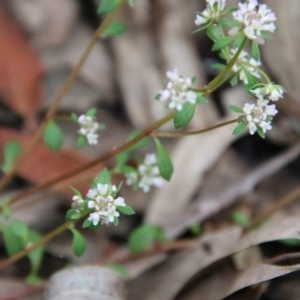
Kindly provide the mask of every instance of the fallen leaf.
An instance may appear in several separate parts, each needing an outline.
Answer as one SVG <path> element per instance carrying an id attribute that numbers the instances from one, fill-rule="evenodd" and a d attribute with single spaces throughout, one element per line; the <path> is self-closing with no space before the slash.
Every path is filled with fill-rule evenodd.
<path id="1" fill-rule="evenodd" d="M 77 151 L 69 149 L 63 149 L 58 152 L 53 152 L 48 149 L 43 142 L 39 142 L 33 150 L 31 154 L 27 156 L 18 169 L 17 174 L 29 181 L 34 183 L 39 184 L 57 177 L 76 168 L 80 165 L 88 162 L 89 159 Z M 98 173 L 102 166 L 98 166 L 81 174 L 60 182 L 50 189 L 53 191 L 61 191 L 63 188 L 63 194 L 67 196 L 73 195 L 73 192 L 68 188 L 72 183 L 78 181 L 81 177 L 89 178 Z M 21 134 L 12 130 L 0 128 L 0 148 L 8 141 L 13 140 L 19 141 L 24 149 L 27 147 L 31 139 L 30 135 Z M 76 184 L 76 188 L 85 193 L 89 187 L 89 184 L 85 183 Z"/>
<path id="2" fill-rule="evenodd" d="M 189 249 L 182 251 L 172 256 L 166 261 L 158 266 L 149 270 L 134 280 L 131 281 L 129 287 L 129 299 L 157 299 L 164 300 L 173 299 L 184 286 L 197 274 L 220 260 L 249 247 L 263 243 L 273 241 L 290 238 L 299 238 L 300 234 L 299 230 L 300 226 L 300 221 L 298 216 L 291 216 L 281 215 L 274 218 L 264 226 L 248 233 L 242 236 L 242 228 L 235 226 L 219 231 L 219 232 L 207 234 L 200 238 L 197 245 Z M 250 268 L 253 273 L 245 273 L 245 279 L 252 275 L 258 281 L 259 275 L 255 273 L 255 270 L 261 270 L 264 280 L 271 278 L 272 270 L 275 277 L 292 272 L 300 267 L 299 265 L 291 266 L 284 268 L 269 268 L 264 264 L 259 264 Z M 223 292 L 227 295 L 241 288 L 245 285 L 245 281 L 236 281 L 231 288 Z"/>
<path id="3" fill-rule="evenodd" d="M 18 26 L 12 19 L 4 9 L 0 5 L 0 41 L 1 45 L 0 50 L 0 90 L 1 98 L 11 109 L 24 118 L 25 123 L 24 128 L 30 131 L 34 130 L 36 125 L 36 114 L 42 99 L 42 92 L 41 77 L 43 73 L 41 63 Z"/>

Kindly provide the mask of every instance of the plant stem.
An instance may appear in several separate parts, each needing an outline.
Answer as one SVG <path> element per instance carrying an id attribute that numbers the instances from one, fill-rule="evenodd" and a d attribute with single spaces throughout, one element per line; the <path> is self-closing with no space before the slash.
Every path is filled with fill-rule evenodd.
<path id="1" fill-rule="evenodd" d="M 67 221 L 46 235 L 37 242 L 27 247 L 21 251 L 10 257 L 4 260 L 0 261 L 0 270 L 1 270 L 12 264 L 22 258 L 35 249 L 45 244 L 69 228 L 72 224 L 72 222 L 68 221 Z"/>
<path id="2" fill-rule="evenodd" d="M 221 82 L 223 82 L 224 77 L 227 76 L 227 75 L 232 68 L 235 63 L 239 57 L 240 54 L 244 48 L 247 40 L 246 41 L 246 37 L 241 44 L 237 51 L 226 67 L 207 85 L 206 85 L 204 89 L 198 89 L 200 90 L 194 89 L 192 90 L 196 91 L 203 92 L 206 94 L 209 94 L 217 88 L 219 87 Z"/>
<path id="3" fill-rule="evenodd" d="M 112 149 L 108 151 L 99 157 L 85 164 L 78 167 L 74 170 L 65 173 L 51 180 L 45 182 L 35 187 L 30 188 L 12 197 L 10 202 L 11 204 L 22 199 L 23 198 L 33 194 L 51 186 L 61 181 L 65 180 L 74 176 L 84 171 L 88 170 L 88 169 L 104 162 L 114 157 L 118 154 L 122 152 L 127 150 L 147 136 L 151 134 L 155 130 L 163 125 L 169 121 L 173 118 L 175 112 L 173 111 L 162 118 L 155 122 L 135 137 L 119 146 Z"/>
<path id="4" fill-rule="evenodd" d="M 138 142 L 169 121 L 173 118 L 175 112 L 173 111 L 155 122 L 147 128 L 140 134 L 133 139 L 128 142 L 126 142 L 120 146 L 113 149 L 105 153 L 99 157 L 73 170 L 59 176 L 51 180 L 45 182 L 35 187 L 31 188 L 16 195 L 11 199 L 10 203 L 13 203 L 53 185 L 60 181 L 68 179 L 98 164 L 100 164 L 112 158 L 116 155 L 128 149 Z M 245 46 L 246 40 L 244 40 L 240 47 L 226 68 L 221 72 L 202 90 L 204 95 L 211 93 L 224 79 L 231 68 L 234 64 L 243 48 Z M 224 125 L 217 126 L 216 124 L 217 128 Z M 1 181 L 0 183 L 0 190 L 1 188 Z"/>
<path id="5" fill-rule="evenodd" d="M 269 209 L 264 212 L 263 212 L 254 219 L 249 229 L 253 229 L 260 224 L 285 207 L 300 198 L 300 187 L 298 187 L 291 192 L 287 195 L 281 198 Z"/>
<path id="6" fill-rule="evenodd" d="M 218 124 L 204 129 L 190 131 L 174 132 L 154 132 L 152 135 L 152 136 L 168 138 L 173 138 L 182 137 L 200 134 L 216 129 L 227 125 L 232 124 L 238 121 L 239 119 L 240 118 L 235 118 L 237 119 L 234 119 L 224 122 Z"/>
<path id="7" fill-rule="evenodd" d="M 69 76 L 59 91 L 54 99 L 52 104 L 47 113 L 44 119 L 36 132 L 27 148 L 24 151 L 21 156 L 17 158 L 14 165 L 9 172 L 4 175 L 0 181 L 0 191 L 4 189 L 11 179 L 15 173 L 17 169 L 21 164 L 25 158 L 29 155 L 32 150 L 36 145 L 43 133 L 45 127 L 48 121 L 53 118 L 63 98 L 67 93 L 70 89 L 78 75 L 83 65 L 87 59 L 91 51 L 111 21 L 119 11 L 125 2 L 122 0 L 120 4 L 116 9 L 116 10 L 107 15 L 94 34 L 83 53 L 76 65 L 73 69 Z"/>

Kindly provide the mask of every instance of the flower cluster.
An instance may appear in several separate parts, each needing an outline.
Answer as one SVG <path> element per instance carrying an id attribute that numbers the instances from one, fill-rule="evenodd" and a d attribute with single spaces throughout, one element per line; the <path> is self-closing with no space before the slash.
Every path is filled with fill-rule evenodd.
<path id="1" fill-rule="evenodd" d="M 224 9 L 225 8 L 226 0 L 206 0 L 207 4 L 207 6 L 202 12 L 197 14 L 196 16 L 195 23 L 198 26 L 203 25 L 208 23 L 211 21 L 217 20 L 220 16 Z"/>
<path id="2" fill-rule="evenodd" d="M 197 101 L 197 93 L 189 89 L 192 84 L 192 78 L 187 78 L 180 76 L 177 69 L 172 70 L 174 71 L 167 71 L 166 75 L 169 81 L 167 83 L 165 89 L 159 91 L 158 95 L 155 98 L 160 101 L 169 101 L 167 106 L 171 109 L 175 109 L 179 111 L 182 110 L 184 104 L 187 103 L 195 104 Z"/>
<path id="3" fill-rule="evenodd" d="M 285 92 L 284 88 L 280 85 L 269 82 L 271 83 L 263 84 L 259 84 L 259 87 L 256 88 L 250 91 L 257 97 L 257 98 L 262 99 L 266 98 L 272 101 L 277 101 L 281 98 L 283 98 L 283 93 Z"/>
<path id="4" fill-rule="evenodd" d="M 247 74 L 250 74 L 255 77 L 260 78 L 260 74 L 258 73 L 257 69 L 261 64 L 260 60 L 256 60 L 252 57 L 251 57 L 244 49 L 240 54 L 237 60 L 233 66 L 232 69 L 234 72 L 238 74 L 240 80 L 247 84 L 249 83 Z M 231 60 L 237 52 L 237 48 L 233 48 L 235 49 L 231 49 L 230 58 Z"/>
<path id="5" fill-rule="evenodd" d="M 160 175 L 157 163 L 157 159 L 155 154 L 147 154 L 142 164 L 139 165 L 137 171 L 135 172 L 131 172 L 126 174 L 126 183 L 129 185 L 136 186 L 141 189 L 146 193 L 150 192 L 150 187 L 153 186 L 160 187 L 163 185 L 164 181 L 162 177 Z"/>
<path id="6" fill-rule="evenodd" d="M 282 98 L 285 91 L 282 86 L 270 82 L 266 84 L 260 83 L 257 88 L 250 90 L 257 98 L 257 104 L 252 104 L 246 103 L 243 108 L 243 112 L 245 113 L 245 118 L 248 125 L 249 131 L 252 136 L 256 131 L 262 132 L 263 136 L 268 130 L 273 129 L 271 124 L 273 117 L 277 114 L 278 110 L 276 108 L 275 104 L 268 104 L 272 101 L 277 101 Z"/>
<path id="7" fill-rule="evenodd" d="M 232 13 L 234 19 L 240 22 L 242 26 L 244 34 L 250 39 L 258 41 L 259 43 L 263 43 L 265 35 L 268 32 L 273 33 L 276 29 L 275 20 L 276 22 L 276 16 L 266 4 L 259 4 L 257 0 L 248 0 L 247 2 L 238 4 L 238 9 Z M 240 29 L 238 28 L 232 30 L 232 33 Z"/>
<path id="8" fill-rule="evenodd" d="M 73 199 L 72 207 L 75 211 L 80 212 L 88 208 L 89 212 L 88 222 L 89 221 L 95 226 L 99 224 L 102 225 L 112 223 L 116 223 L 116 221 L 120 215 L 118 211 L 118 207 L 125 207 L 126 205 L 123 197 L 117 197 L 117 189 L 115 185 L 98 183 L 97 185 L 89 190 L 86 196 L 86 199 L 84 199 L 78 194 L 72 197 L 72 201 Z"/>
<path id="9" fill-rule="evenodd" d="M 80 126 L 78 133 L 86 138 L 87 142 L 91 145 L 96 145 L 98 142 L 98 134 L 97 132 L 99 128 L 99 124 L 95 121 L 95 117 L 88 115 L 83 114 L 78 117 L 78 123 Z"/>
<path id="10" fill-rule="evenodd" d="M 249 132 L 252 136 L 256 131 L 260 130 L 265 134 L 268 130 L 272 129 L 271 122 L 273 118 L 277 113 L 278 112 L 275 105 L 274 104 L 268 105 L 269 101 L 267 100 L 258 99 L 256 104 L 252 104 L 246 103 L 244 106 L 243 110 L 246 116 L 246 120 L 248 124 Z"/>

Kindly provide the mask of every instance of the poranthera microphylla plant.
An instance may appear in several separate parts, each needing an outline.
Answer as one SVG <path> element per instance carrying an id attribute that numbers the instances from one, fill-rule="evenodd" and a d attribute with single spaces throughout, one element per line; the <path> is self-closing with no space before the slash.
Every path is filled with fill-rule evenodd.
<path id="1" fill-rule="evenodd" d="M 223 63 L 215 66 L 219 70 L 219 74 L 203 88 L 198 88 L 196 77 L 184 77 L 176 67 L 166 72 L 166 82 L 154 97 L 159 105 L 164 105 L 171 111 L 141 132 L 134 132 L 124 143 L 74 171 L 66 174 L 20 194 L 2 204 L 2 210 L 6 221 L 0 226 L 5 237 L 14 237 L 10 240 L 19 239 L 18 247 L 13 248 L 11 244 L 6 243 L 7 252 L 11 257 L 0 263 L 0 269 L 8 265 L 31 252 L 36 253 L 41 246 L 67 229 L 71 230 L 74 238 L 73 247 L 74 252 L 79 255 L 84 251 L 84 239 L 73 224 L 80 221 L 85 228 L 98 228 L 111 224 L 118 225 L 120 214 L 130 215 L 135 213 L 122 196 L 122 184 L 130 185 L 135 190 L 139 189 L 148 194 L 153 187 L 160 188 L 170 180 L 173 172 L 172 160 L 159 138 L 165 136 L 177 137 L 205 132 L 228 124 L 237 123 L 233 134 L 239 134 L 247 130 L 251 135 L 256 134 L 263 138 L 272 127 L 272 121 L 277 112 L 275 102 L 281 99 L 285 91 L 283 87 L 271 81 L 268 75 L 263 71 L 260 56 L 260 46 L 264 44 L 276 30 L 276 16 L 266 4 L 261 4 L 256 0 L 250 0 L 239 3 L 237 7 L 226 7 L 226 0 L 206 0 L 206 7 L 203 11 L 195 13 L 195 33 L 204 30 L 213 43 L 212 51 L 217 51 Z M 66 222 L 43 238 L 20 222 L 12 221 L 11 225 L 7 226 L 11 216 L 9 205 L 27 196 L 90 168 L 111 158 L 115 158 L 115 166 L 110 170 L 104 169 L 93 179 L 89 190 L 84 195 L 75 187 L 71 187 L 74 192 L 71 206 L 66 215 Z M 134 1 L 114 0 L 101 0 L 98 9 L 105 17 L 82 58 L 59 94 L 36 135 L 30 147 L 20 154 L 12 144 L 7 145 L 10 150 L 5 157 L 3 166 L 7 174 L 0 182 L 0 189 L 5 186 L 24 157 L 29 154 L 36 141 L 43 135 L 46 144 L 53 150 L 58 150 L 62 142 L 62 135 L 59 127 L 55 121 L 55 113 L 62 98 L 74 80 L 80 68 L 99 36 L 111 36 L 119 34 L 124 28 L 120 22 L 112 21 L 119 9 L 128 2 L 134 8 Z M 227 82 L 233 85 L 241 83 L 253 97 L 253 101 L 241 107 L 233 106 L 228 107 L 238 115 L 236 119 L 204 129 L 191 131 L 179 131 L 192 121 L 196 106 L 206 102 L 206 97 Z M 88 145 L 101 147 L 101 132 L 106 126 L 97 122 L 96 109 L 92 108 L 81 115 L 72 114 L 70 119 L 78 124 L 78 147 Z M 142 157 L 139 153 L 139 149 L 146 146 L 152 137 L 156 148 L 156 153 L 149 153 Z M 173 120 L 175 131 L 169 133 L 156 132 L 161 126 Z M 115 186 L 112 180 L 115 175 L 122 176 L 124 181 Z M 32 266 L 35 271 L 36 265 L 32 261 Z M 137 163 L 132 164 L 133 157 Z"/>

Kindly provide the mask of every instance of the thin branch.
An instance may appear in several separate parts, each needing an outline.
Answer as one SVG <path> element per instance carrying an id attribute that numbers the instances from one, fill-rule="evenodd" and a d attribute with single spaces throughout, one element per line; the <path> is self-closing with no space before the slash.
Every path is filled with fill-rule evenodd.
<path id="1" fill-rule="evenodd" d="M 68 179 L 106 161 L 114 157 L 118 154 L 126 150 L 127 150 L 147 136 L 151 134 L 155 130 L 163 125 L 172 119 L 174 115 L 174 110 L 159 120 L 155 122 L 150 126 L 134 138 L 124 143 L 123 144 L 108 151 L 99 157 L 78 167 L 55 178 L 47 181 L 37 186 L 28 189 L 12 197 L 10 203 L 14 203 L 24 198 L 42 190 L 49 187 L 54 185 L 61 181 Z"/>
<path id="2" fill-rule="evenodd" d="M 250 229 L 253 229 L 264 221 L 269 218 L 273 215 L 300 198 L 300 187 L 298 187 L 291 192 L 287 195 L 281 198 L 269 209 L 257 216 L 252 222 Z"/>
<path id="3" fill-rule="evenodd" d="M 111 21 L 119 11 L 125 2 L 122 0 L 120 4 L 116 9 L 116 10 L 107 15 L 94 34 L 76 65 L 63 85 L 57 94 L 43 121 L 36 132 L 27 148 L 24 151 L 21 156 L 17 158 L 14 165 L 9 172 L 4 175 L 0 181 L 0 191 L 4 189 L 11 179 L 20 165 L 23 161 L 30 153 L 37 143 L 41 137 L 43 133 L 45 127 L 48 121 L 53 118 L 63 98 L 69 91 L 80 71 L 87 58 L 88 58 L 95 44 L 96 44 Z"/>
<path id="4" fill-rule="evenodd" d="M 233 123 L 238 122 L 239 118 L 237 118 L 232 120 L 231 120 L 217 124 L 208 128 L 197 130 L 190 131 L 186 131 L 164 132 L 154 132 L 152 135 L 152 136 L 168 138 L 175 138 L 188 136 L 200 134 L 228 125 Z"/>

